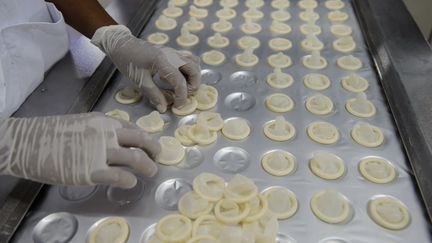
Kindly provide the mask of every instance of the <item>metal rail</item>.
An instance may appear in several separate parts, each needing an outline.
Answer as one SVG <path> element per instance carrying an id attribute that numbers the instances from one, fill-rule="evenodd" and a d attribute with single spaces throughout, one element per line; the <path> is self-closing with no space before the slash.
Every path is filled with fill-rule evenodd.
<path id="1" fill-rule="evenodd" d="M 383 89 L 387 99 L 413 172 L 422 198 L 431 222 L 432 220 L 432 128 L 431 124 L 432 118 L 432 51 L 402 1 L 386 0 L 353 0 L 354 8 L 360 23 L 363 34 L 379 74 Z"/>

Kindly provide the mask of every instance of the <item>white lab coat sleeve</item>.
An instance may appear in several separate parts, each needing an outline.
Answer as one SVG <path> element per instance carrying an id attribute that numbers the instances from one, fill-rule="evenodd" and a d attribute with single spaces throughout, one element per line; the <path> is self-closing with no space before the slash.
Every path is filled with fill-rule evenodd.
<path id="1" fill-rule="evenodd" d="M 0 118 L 8 117 L 19 108 L 19 107 L 31 93 L 42 81 L 44 77 L 44 73 L 66 54 L 69 46 L 69 41 L 65 23 L 62 15 L 52 3 L 46 3 L 46 9 L 53 22 L 29 22 L 12 25 L 0 30 Z"/>

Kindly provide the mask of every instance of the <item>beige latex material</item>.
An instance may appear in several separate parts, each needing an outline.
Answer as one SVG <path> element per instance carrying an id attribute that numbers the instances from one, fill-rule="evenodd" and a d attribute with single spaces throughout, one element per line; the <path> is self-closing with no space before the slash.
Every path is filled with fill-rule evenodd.
<path id="1" fill-rule="evenodd" d="M 244 33 L 249 34 L 255 34 L 259 33 L 262 29 L 261 25 L 260 25 L 257 23 L 253 22 L 253 20 L 249 18 L 246 18 L 244 23 L 241 25 L 241 29 Z"/>
<path id="2" fill-rule="evenodd" d="M 273 8 L 278 9 L 285 9 L 290 7 L 290 1 L 288 0 L 272 0 L 271 5 Z"/>
<path id="3" fill-rule="evenodd" d="M 196 32 L 201 30 L 204 29 L 204 24 L 203 22 L 198 20 L 198 19 L 194 17 L 190 17 L 190 19 L 184 23 L 184 26 L 188 28 L 188 30 L 192 32 Z"/>
<path id="4" fill-rule="evenodd" d="M 213 0 L 194 0 L 193 2 L 196 6 L 201 7 L 207 7 L 213 4 Z"/>
<path id="5" fill-rule="evenodd" d="M 156 20 L 155 24 L 158 29 L 166 31 L 171 30 L 172 30 L 177 27 L 177 22 L 175 19 L 167 17 L 164 15 L 160 15 L 160 17 Z"/>
<path id="6" fill-rule="evenodd" d="M 177 6 L 185 6 L 188 2 L 188 0 L 170 0 L 170 2 L 172 2 Z"/>
<path id="7" fill-rule="evenodd" d="M 252 36 L 244 36 L 237 40 L 237 42 L 238 46 L 242 49 L 246 49 L 250 48 L 251 49 L 255 49 L 259 47 L 260 45 L 260 40 Z"/>
<path id="8" fill-rule="evenodd" d="M 249 223 L 261 219 L 268 210 L 268 204 L 266 199 L 261 195 L 257 195 L 247 202 L 248 203 L 250 207 L 250 211 L 248 215 L 243 221 L 243 223 Z"/>
<path id="9" fill-rule="evenodd" d="M 314 141 L 321 144 L 333 144 L 337 142 L 339 140 L 340 136 L 339 132 L 335 126 L 329 123 L 325 122 L 313 122 L 311 123 L 310 123 L 307 129 L 307 133 L 310 138 Z"/>
<path id="10" fill-rule="evenodd" d="M 246 243 L 255 242 L 254 234 L 244 230 L 242 228 L 240 225 L 226 225 L 223 229 L 221 236 L 219 239 L 219 242 L 230 243 Z"/>
<path id="11" fill-rule="evenodd" d="M 327 0 L 325 3 L 325 7 L 331 10 L 338 10 L 344 8 L 345 4 L 342 0 Z"/>
<path id="12" fill-rule="evenodd" d="M 145 131 L 151 133 L 162 131 L 165 123 L 164 121 L 161 117 L 159 112 L 158 111 L 154 111 L 149 114 L 145 116 L 140 117 L 136 122 L 137 126 L 139 127 Z"/>
<path id="13" fill-rule="evenodd" d="M 269 47 L 274 50 L 277 51 L 284 51 L 290 49 L 292 46 L 292 42 L 289 40 L 285 38 L 277 37 L 278 38 L 274 38 L 269 41 Z"/>
<path id="14" fill-rule="evenodd" d="M 117 109 L 115 109 L 110 111 L 106 113 L 105 114 L 105 115 L 119 119 L 125 120 L 126 121 L 130 121 L 130 115 L 125 111 Z"/>
<path id="15" fill-rule="evenodd" d="M 269 74 L 266 79 L 268 84 L 269 85 L 274 88 L 281 89 L 287 88 L 288 87 L 292 85 L 294 81 L 293 77 L 291 75 L 281 72 L 283 71 L 279 68 L 274 68 L 274 69 L 273 73 Z"/>
<path id="16" fill-rule="evenodd" d="M 349 56 L 343 56 L 337 59 L 337 63 L 338 67 L 347 71 L 356 71 L 363 67 L 362 61 L 358 58 L 351 55 L 347 55 Z"/>
<path id="17" fill-rule="evenodd" d="M 282 8 L 277 10 L 271 13 L 271 17 L 273 20 L 280 21 L 286 21 L 290 19 L 291 17 L 291 15 L 286 9 Z"/>
<path id="18" fill-rule="evenodd" d="M 319 177 L 326 180 L 335 180 L 341 178 L 344 174 L 346 170 L 345 164 L 342 159 L 331 153 L 326 152 L 322 151 L 318 151 L 313 153 L 313 157 L 309 162 L 309 167 L 314 174 Z"/>
<path id="19" fill-rule="evenodd" d="M 216 12 L 216 16 L 221 19 L 230 20 L 236 17 L 237 14 L 235 10 L 228 7 L 223 7 L 223 8 L 219 10 Z"/>
<path id="20" fill-rule="evenodd" d="M 178 203 L 178 209 L 180 213 L 187 217 L 191 219 L 195 219 L 199 217 L 200 216 L 208 214 L 212 211 L 213 207 L 213 203 L 210 202 L 204 199 L 198 194 L 192 191 L 188 192 L 181 197 Z"/>
<path id="21" fill-rule="evenodd" d="M 225 19 L 219 18 L 219 20 L 211 25 L 212 29 L 216 32 L 227 32 L 231 30 L 232 28 L 232 23 Z"/>
<path id="22" fill-rule="evenodd" d="M 268 58 L 268 63 L 271 67 L 276 68 L 286 68 L 292 65 L 292 61 L 290 57 L 289 56 L 282 53 L 283 52 L 279 52 L 276 54 L 270 55 Z"/>
<path id="23" fill-rule="evenodd" d="M 308 51 L 319 51 L 323 49 L 324 47 L 324 46 L 323 42 L 319 40 L 316 36 L 317 35 L 307 34 L 306 37 L 301 43 L 302 48 Z"/>
<path id="24" fill-rule="evenodd" d="M 197 44 L 198 44 L 199 40 L 198 36 L 195 35 L 190 33 L 189 29 L 185 26 L 184 25 L 181 29 L 181 33 L 180 36 L 178 36 L 176 40 L 177 44 L 183 47 L 191 47 Z"/>
<path id="25" fill-rule="evenodd" d="M 294 103 L 292 99 L 287 95 L 282 93 L 275 93 L 268 96 L 265 101 L 266 106 L 270 111 L 282 113 L 287 112 L 293 109 L 294 105 Z"/>
<path id="26" fill-rule="evenodd" d="M 159 138 L 159 143 L 161 147 L 161 151 L 158 156 L 156 160 L 160 163 L 166 165 L 174 165 L 180 163 L 183 159 L 185 155 L 185 150 L 183 146 L 181 144 L 175 137 L 163 136 Z"/>
<path id="27" fill-rule="evenodd" d="M 160 32 L 156 32 L 151 34 L 147 37 L 147 41 L 153 44 L 159 45 L 163 45 L 167 43 L 169 40 L 169 36 L 167 34 Z"/>
<path id="28" fill-rule="evenodd" d="M 225 54 L 219 51 L 215 50 L 211 50 L 202 54 L 202 61 L 206 64 L 213 66 L 217 66 L 222 64 L 225 60 L 226 59 Z"/>
<path id="29" fill-rule="evenodd" d="M 256 242 L 260 243 L 273 242 L 277 242 L 277 236 L 279 229 L 279 224 L 276 216 L 269 212 L 266 213 L 266 214 L 256 221 L 248 223 L 243 223 L 242 226 L 243 230 L 244 230 L 251 233 L 250 234 L 254 235 L 255 241 Z"/>
<path id="30" fill-rule="evenodd" d="M 198 114 L 198 118 L 197 119 L 198 123 L 202 122 L 202 124 L 205 124 L 208 128 L 209 130 L 214 131 L 218 131 L 222 129 L 224 125 L 224 122 L 220 114 L 215 112 L 205 111 Z"/>
<path id="31" fill-rule="evenodd" d="M 270 29 L 273 33 L 277 34 L 281 34 L 282 35 L 290 33 L 292 30 L 292 28 L 287 24 L 286 23 L 274 20 L 273 19 L 271 26 L 270 24 Z"/>
<path id="32" fill-rule="evenodd" d="M 321 91 L 327 89 L 329 86 L 330 88 L 331 83 L 330 79 L 325 75 L 316 73 L 311 73 L 306 75 L 305 74 L 303 81 L 305 86 L 312 90 Z"/>
<path id="33" fill-rule="evenodd" d="M 207 40 L 207 42 L 210 47 L 217 48 L 223 48 L 228 46 L 230 42 L 228 38 L 224 36 L 220 33 L 216 32 L 213 36 L 210 36 Z"/>
<path id="34" fill-rule="evenodd" d="M 286 188 L 282 187 L 273 187 L 268 189 L 263 192 L 263 196 L 267 199 L 269 211 L 273 213 L 277 218 L 281 220 L 290 218 L 297 212 L 298 208 L 298 202 L 296 197 L 294 193 Z"/>
<path id="35" fill-rule="evenodd" d="M 261 160 L 261 164 L 264 170 L 271 175 L 276 176 L 285 176 L 290 174 L 294 171 L 296 167 L 296 163 L 295 158 L 291 153 L 284 151 L 280 150 L 276 150 L 265 154 Z"/>
<path id="36" fill-rule="evenodd" d="M 361 160 L 358 166 L 359 171 L 362 176 L 369 181 L 374 183 L 381 184 L 389 183 L 395 180 L 397 175 L 396 170 L 392 164 L 388 161 L 384 159 L 376 157 L 366 158 Z"/>
<path id="37" fill-rule="evenodd" d="M 188 243 L 217 243 L 216 238 L 212 237 L 214 236 L 206 235 L 201 235 L 193 237 L 187 241 L 185 242 Z"/>
<path id="38" fill-rule="evenodd" d="M 140 91 L 138 88 L 131 86 L 126 86 L 126 87 L 121 89 L 116 93 L 114 98 L 118 103 L 127 105 L 128 104 L 132 104 L 137 102 L 141 100 L 142 96 Z"/>
<path id="39" fill-rule="evenodd" d="M 162 218 L 156 225 L 156 236 L 163 242 L 183 242 L 190 238 L 192 231 L 192 221 L 188 218 L 182 215 L 178 214 L 172 214 Z"/>
<path id="40" fill-rule="evenodd" d="M 203 215 L 197 218 L 193 224 L 193 226 L 192 235 L 196 237 L 199 236 L 205 236 L 207 235 L 213 237 L 217 239 L 220 237 L 222 232 L 223 232 L 224 224 L 219 221 L 214 215 L 209 214 L 207 215 Z"/>
<path id="41" fill-rule="evenodd" d="M 270 139 L 276 141 L 287 141 L 291 139 L 295 136 L 296 132 L 294 127 L 290 122 L 286 121 L 284 117 L 282 116 L 277 116 L 274 120 L 269 122 L 264 125 L 264 134 Z"/>
<path id="42" fill-rule="evenodd" d="M 217 134 L 216 132 L 209 129 L 206 124 L 202 120 L 198 120 L 197 124 L 191 126 L 186 132 L 187 132 L 187 136 L 194 142 L 200 145 L 208 145 L 215 142 L 217 139 Z"/>
<path id="43" fill-rule="evenodd" d="M 220 177 L 213 174 L 207 173 L 202 173 L 196 177 L 193 181 L 193 190 L 203 198 L 211 202 L 215 202 L 220 200 L 223 197 L 225 188 L 225 183 L 224 179 Z"/>
<path id="44" fill-rule="evenodd" d="M 208 16 L 208 12 L 207 9 L 201 8 L 197 8 L 196 6 L 192 5 L 189 8 L 189 15 L 198 19 L 202 19 L 207 17 Z"/>
<path id="45" fill-rule="evenodd" d="M 298 2 L 298 6 L 303 9 L 313 9 L 317 7 L 318 5 L 317 1 L 315 0 L 301 0 Z"/>
<path id="46" fill-rule="evenodd" d="M 220 0 L 220 4 L 222 7 L 226 7 L 233 8 L 237 6 L 239 2 L 237 1 L 239 0 Z"/>
<path id="47" fill-rule="evenodd" d="M 89 233 L 87 239 L 86 243 L 110 243 L 108 242 L 117 243 L 126 243 L 128 240 L 130 232 L 130 228 L 129 225 L 125 219 L 120 217 L 108 217 L 99 222 L 98 222 L 97 226 Z"/>
<path id="48" fill-rule="evenodd" d="M 299 14 L 299 18 L 303 21 L 307 22 L 312 21 L 316 21 L 320 18 L 319 14 L 315 12 L 312 8 L 309 8 L 304 11 L 303 11 Z"/>
<path id="49" fill-rule="evenodd" d="M 177 51 L 180 55 L 187 56 L 191 56 L 194 54 L 190 51 L 186 50 L 177 50 Z"/>
<path id="50" fill-rule="evenodd" d="M 348 76 L 344 77 L 341 81 L 342 87 L 348 91 L 355 92 L 363 92 L 367 90 L 369 85 L 367 80 L 365 78 L 361 77 L 354 73 L 353 73 Z"/>
<path id="51" fill-rule="evenodd" d="M 240 140 L 244 139 L 248 137 L 251 131 L 251 129 L 247 121 L 241 118 L 234 118 L 226 121 L 223 128 L 222 129 L 222 133 L 226 138 L 234 140 Z"/>
<path id="52" fill-rule="evenodd" d="M 366 147 L 370 147 L 371 148 L 381 146 L 384 141 L 384 135 L 382 131 L 378 127 L 370 125 L 371 124 L 365 123 L 359 123 L 355 125 L 354 126 L 351 132 L 351 134 L 352 138 L 359 144 Z"/>
<path id="53" fill-rule="evenodd" d="M 320 191 L 314 194 L 311 200 L 310 204 L 312 211 L 316 217 L 324 222 L 331 224 L 339 224 L 344 222 L 348 220 L 351 215 L 351 208 L 348 202 L 343 195 L 336 191 L 330 189 L 326 190 Z"/>
<path id="54" fill-rule="evenodd" d="M 304 34 L 306 35 L 309 34 L 317 35 L 321 33 L 322 32 L 321 27 L 315 24 L 315 21 L 308 21 L 310 22 L 301 25 L 300 27 L 300 31 Z"/>
<path id="55" fill-rule="evenodd" d="M 344 36 L 346 37 L 341 37 L 337 39 L 333 42 L 333 48 L 338 51 L 346 53 L 346 52 L 350 52 L 356 49 L 356 44 L 354 40 L 351 36 Z"/>
<path id="56" fill-rule="evenodd" d="M 246 7 L 251 8 L 255 7 L 256 8 L 260 8 L 264 6 L 265 4 L 264 0 L 246 0 Z"/>
<path id="57" fill-rule="evenodd" d="M 378 197 L 369 202 L 368 207 L 368 213 L 372 220 L 379 225 L 387 229 L 394 230 L 401 230 L 407 227 L 411 221 L 409 212 L 404 204 L 397 199 L 387 196 Z"/>
<path id="58" fill-rule="evenodd" d="M 187 146 L 192 146 L 196 144 L 193 140 L 190 139 L 188 135 L 188 130 L 193 126 L 191 125 L 182 125 L 175 130 L 174 135 L 175 137 L 182 145 Z"/>
<path id="59" fill-rule="evenodd" d="M 214 213 L 215 213 L 215 217 L 221 222 L 225 224 L 231 225 L 235 225 L 237 224 L 247 217 L 250 211 L 250 207 L 249 204 L 245 203 L 237 203 L 234 201 L 230 199 L 222 199 L 215 204 Z"/>
<path id="60" fill-rule="evenodd" d="M 238 65 L 245 67 L 250 67 L 254 66 L 259 63 L 259 58 L 253 53 L 253 49 L 251 48 L 247 48 L 245 49 L 244 49 L 243 53 L 239 54 L 235 56 L 235 60 Z"/>
<path id="61" fill-rule="evenodd" d="M 347 101 L 345 106 L 348 112 L 355 116 L 363 118 L 373 117 L 376 113 L 376 109 L 372 102 L 368 100 L 365 94 L 363 93 L 358 93 L 356 97 L 348 100 Z"/>
<path id="62" fill-rule="evenodd" d="M 212 86 L 202 84 L 198 89 L 195 94 L 194 96 L 198 104 L 197 105 L 197 109 L 200 110 L 208 110 L 216 106 L 218 99 L 218 93 L 217 89 Z"/>
<path id="63" fill-rule="evenodd" d="M 163 14 L 168 17 L 175 18 L 181 16 L 183 14 L 183 10 L 180 8 L 175 6 L 177 5 L 173 2 L 168 2 L 168 6 L 167 8 L 163 10 Z"/>
<path id="64" fill-rule="evenodd" d="M 191 114 L 197 109 L 198 103 L 194 97 L 188 97 L 185 104 L 181 107 L 175 108 L 177 107 L 172 107 L 172 112 L 176 115 L 181 116 L 185 116 Z"/>
<path id="65" fill-rule="evenodd" d="M 348 36 L 352 34 L 352 28 L 349 26 L 342 24 L 333 24 L 330 28 L 331 33 L 335 35 L 336 36 L 340 37 L 344 36 Z"/>
<path id="66" fill-rule="evenodd" d="M 303 58 L 303 64 L 306 68 L 314 70 L 317 70 L 325 68 L 327 65 L 327 60 L 323 57 L 320 55 L 320 51 L 313 51 L 312 50 L 311 55 L 308 55 Z"/>
<path id="67" fill-rule="evenodd" d="M 320 94 L 318 94 L 308 97 L 305 103 L 306 109 L 310 112 L 316 115 L 326 115 L 330 114 L 333 110 L 334 106 L 332 100 L 328 97 L 324 95 Z"/>
<path id="68" fill-rule="evenodd" d="M 346 13 L 338 10 L 333 11 L 329 12 L 328 17 L 329 20 L 335 22 L 341 22 L 346 21 L 349 17 L 350 16 Z"/>
<path id="69" fill-rule="evenodd" d="M 256 8 L 258 7 L 251 7 L 242 14 L 244 18 L 249 18 L 256 21 L 262 19 L 264 17 L 264 13 L 261 11 Z"/>
<path id="70" fill-rule="evenodd" d="M 256 197 L 258 193 L 258 189 L 252 180 L 246 177 L 239 174 L 237 174 L 229 181 L 225 188 L 224 194 L 225 198 L 232 200 L 237 203 L 245 203 L 251 200 L 255 197 Z"/>

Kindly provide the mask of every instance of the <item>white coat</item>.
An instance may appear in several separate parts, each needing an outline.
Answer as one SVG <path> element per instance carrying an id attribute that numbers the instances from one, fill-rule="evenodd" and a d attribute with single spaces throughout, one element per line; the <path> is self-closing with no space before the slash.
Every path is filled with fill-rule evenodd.
<path id="1" fill-rule="evenodd" d="M 47 3 L 43 0 L 0 0 L 0 118 L 4 118 L 8 117 L 20 107 L 27 97 L 44 79 L 44 74 L 47 70 L 67 53 L 69 45 L 69 41 L 65 23 L 62 15 L 52 3 Z"/>

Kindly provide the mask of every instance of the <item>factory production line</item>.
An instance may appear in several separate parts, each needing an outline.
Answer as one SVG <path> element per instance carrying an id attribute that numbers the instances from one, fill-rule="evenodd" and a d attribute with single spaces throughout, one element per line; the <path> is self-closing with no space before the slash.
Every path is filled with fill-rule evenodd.
<path id="1" fill-rule="evenodd" d="M 432 119 L 431 103 L 432 52 L 402 1 L 342 0 L 276 0 L 270 1 L 248 0 L 194 0 L 150 1 L 128 0 L 112 2 L 106 9 L 118 22 L 128 26 L 134 34 L 148 41 L 169 46 L 201 57 L 202 83 L 197 94 L 189 99 L 185 107 L 162 114 L 154 113 L 146 98 L 133 97 L 132 83 L 117 72 L 113 64 L 83 37 L 70 29 L 71 43 L 70 52 L 46 74 L 46 78 L 14 115 L 18 117 L 97 111 L 129 119 L 153 135 L 167 149 L 159 158 L 159 174 L 154 178 L 139 177 L 137 186 L 127 191 L 103 186 L 89 187 L 70 187 L 52 186 L 0 176 L 0 242 L 88 242 L 102 242 L 103 234 L 128 242 L 211 242 L 217 238 L 222 242 L 408 242 L 431 242 L 432 200 L 432 135 L 429 124 Z"/>

